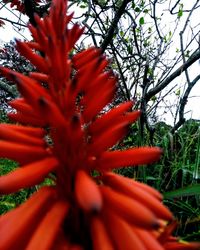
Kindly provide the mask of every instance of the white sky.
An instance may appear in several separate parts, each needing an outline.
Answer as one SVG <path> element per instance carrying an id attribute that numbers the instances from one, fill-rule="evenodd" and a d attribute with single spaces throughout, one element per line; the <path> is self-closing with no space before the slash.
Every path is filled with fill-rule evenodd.
<path id="1" fill-rule="evenodd" d="M 185 112 L 185 116 L 187 119 L 191 118 L 200 120 L 200 107 L 199 109 L 200 103 L 200 80 L 193 89 L 190 94 L 187 105 L 186 106 Z M 3 27 L 5 28 L 0 28 L 0 41 L 9 42 L 9 41 L 14 39 L 15 38 L 22 39 L 26 39 L 25 38 L 29 40 L 31 37 L 29 33 L 26 29 L 21 28 L 21 30 L 18 30 L 19 26 L 14 26 L 10 23 L 8 22 L 4 22 L 7 24 Z M 18 22 L 18 16 L 13 14 L 9 9 L 4 9 L 6 8 L 1 9 L 0 7 L 0 16 L 6 18 L 7 18 L 15 22 Z M 197 62 L 191 67 L 193 68 L 189 70 L 192 70 L 194 77 L 200 74 L 200 66 L 199 62 Z M 181 76 L 174 81 L 174 85 L 176 83 L 180 84 L 185 82 L 185 79 L 184 72 Z M 199 13 L 196 12 L 192 20 L 190 20 L 192 24 L 193 23 L 198 23 L 199 21 Z M 170 112 L 164 115 L 166 116 L 162 118 L 166 120 L 166 122 L 171 123 L 171 118 Z M 173 104 L 173 100 L 177 97 L 174 95 L 172 93 L 168 100 L 168 105 Z M 196 0 L 192 0 L 188 1 L 184 1 L 186 2 L 183 4 L 188 4 L 189 6 L 188 7 L 192 6 L 195 1 Z M 26 16 L 22 16 L 25 23 L 27 22 Z"/>

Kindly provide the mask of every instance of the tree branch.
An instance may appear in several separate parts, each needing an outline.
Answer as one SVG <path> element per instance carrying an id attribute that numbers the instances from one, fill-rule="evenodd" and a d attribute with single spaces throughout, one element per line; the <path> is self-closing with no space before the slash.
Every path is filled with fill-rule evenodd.
<path id="1" fill-rule="evenodd" d="M 199 59 L 200 59 L 200 51 L 199 49 L 193 53 L 188 60 L 173 73 L 163 81 L 155 87 L 150 90 L 147 92 L 145 97 L 146 101 L 149 101 L 151 98 L 162 90 L 171 82 L 189 67 L 195 62 Z"/>
<path id="2" fill-rule="evenodd" d="M 101 47 L 103 53 L 105 51 L 109 43 L 111 42 L 114 35 L 114 33 L 117 27 L 119 21 L 125 10 L 128 3 L 132 1 L 130 0 L 124 0 L 116 13 L 114 18 L 111 24 L 106 37 L 105 38 L 100 47 Z"/>
<path id="3" fill-rule="evenodd" d="M 179 116 L 179 120 L 172 129 L 171 132 L 174 133 L 185 121 L 184 114 L 184 110 L 187 103 L 188 97 L 192 89 L 195 85 L 200 79 L 200 75 L 198 75 L 193 81 L 188 84 L 188 86 L 183 96 L 180 101 Z"/>
<path id="4" fill-rule="evenodd" d="M 22 27 L 26 27 L 28 26 L 18 22 L 16 22 L 12 20 L 10 20 L 7 18 L 0 17 L 0 20 L 3 20 L 12 24 L 13 25 L 18 25 Z"/>

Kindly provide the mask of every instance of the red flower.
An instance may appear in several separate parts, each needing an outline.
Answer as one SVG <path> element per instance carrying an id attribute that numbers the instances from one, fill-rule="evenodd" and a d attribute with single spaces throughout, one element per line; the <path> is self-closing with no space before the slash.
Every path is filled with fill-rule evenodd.
<path id="1" fill-rule="evenodd" d="M 9 0 L 5 2 L 10 2 L 10 6 L 11 8 L 16 7 L 16 11 L 17 10 L 22 13 L 24 14 L 25 12 L 24 5 L 23 1 L 17 0 Z"/>
<path id="2" fill-rule="evenodd" d="M 109 171 L 115 168 L 151 163 L 159 159 L 161 153 L 160 149 L 147 147 L 130 149 L 123 151 L 111 150 L 113 146 L 125 136 L 128 126 L 140 116 L 140 111 L 131 111 L 133 103 L 128 101 L 108 111 L 101 112 L 113 99 L 116 88 L 116 78 L 112 71 L 106 71 L 108 62 L 99 49 L 93 48 L 81 52 L 71 58 L 69 54 L 83 31 L 78 25 L 68 28 L 72 15 L 66 16 L 67 5 L 65 0 L 53 0 L 49 15 L 42 19 L 35 15 L 37 27 L 29 26 L 31 32 L 35 42 L 26 43 L 17 41 L 18 51 L 29 60 L 36 68 L 38 72 L 32 72 L 29 77 L 5 68 L 1 68 L 1 73 L 10 80 L 16 83 L 22 97 L 9 103 L 17 111 L 10 114 L 10 118 L 18 123 L 16 125 L 6 124 L 0 124 L 0 157 L 5 157 L 19 162 L 20 167 L 14 171 L 0 178 L 0 194 L 6 194 L 41 183 L 49 174 L 53 173 L 54 185 L 50 187 L 43 187 L 21 206 L 0 217 L 0 249 L 59 249 L 94 249 L 99 250 L 120 249 L 178 249 L 183 244 L 171 242 L 164 221 L 171 221 L 173 217 L 169 210 L 161 203 L 162 197 L 160 193 L 148 186 L 113 173 Z M 95 178 L 90 174 L 94 169 L 100 174 Z"/>
<path id="3" fill-rule="evenodd" d="M 0 27 L 2 27 L 6 24 L 5 23 L 4 21 L 0 19 Z M 2 50 L 2 49 L 1 48 L 1 50 Z"/>

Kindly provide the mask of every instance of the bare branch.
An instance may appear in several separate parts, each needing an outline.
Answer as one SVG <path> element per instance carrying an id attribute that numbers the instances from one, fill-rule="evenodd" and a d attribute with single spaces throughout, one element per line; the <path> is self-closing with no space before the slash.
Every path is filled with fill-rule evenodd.
<path id="1" fill-rule="evenodd" d="M 171 82 L 176 78 L 181 75 L 181 73 L 185 71 L 187 69 L 195 62 L 200 59 L 200 51 L 199 49 L 195 51 L 183 65 L 182 65 L 174 72 L 158 85 L 150 90 L 148 92 L 145 97 L 145 98 L 147 101 L 151 99 L 151 98 L 162 90 Z"/>
<path id="2" fill-rule="evenodd" d="M 116 13 L 111 25 L 110 26 L 110 27 L 106 36 L 102 44 L 101 45 L 102 52 L 104 52 L 109 44 L 111 42 L 116 29 L 119 21 L 124 12 L 126 7 L 129 2 L 131 2 L 131 0 L 124 0 L 121 5 L 117 12 Z"/>
<path id="3" fill-rule="evenodd" d="M 187 103 L 189 95 L 192 89 L 195 85 L 200 79 L 200 75 L 198 75 L 188 86 L 183 96 L 180 101 L 179 116 L 179 120 L 172 129 L 171 133 L 172 132 L 173 133 L 185 122 L 184 113 L 185 107 Z"/>
<path id="4" fill-rule="evenodd" d="M 13 25 L 17 25 L 23 27 L 27 27 L 27 25 L 17 22 L 14 21 L 6 18 L 0 17 L 0 20 L 3 20 L 12 24 Z"/>

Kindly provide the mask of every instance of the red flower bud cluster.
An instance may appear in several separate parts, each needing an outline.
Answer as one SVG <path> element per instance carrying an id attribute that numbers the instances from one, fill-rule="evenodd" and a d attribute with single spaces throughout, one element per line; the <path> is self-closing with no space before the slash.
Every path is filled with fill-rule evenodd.
<path id="1" fill-rule="evenodd" d="M 19 163 L 19 167 L 11 173 L 0 177 L 0 194 L 7 194 L 39 184 L 47 177 L 51 178 L 53 182 L 52 186 L 42 187 L 28 199 L 25 203 L 0 217 L 0 249 L 57 250 L 65 249 L 104 250 L 130 250 L 195 249 L 199 248 L 199 243 L 179 243 L 178 239 L 171 236 L 175 226 L 173 215 L 162 203 L 162 195 L 154 189 L 146 185 L 113 173 L 113 169 L 129 166 L 148 164 L 158 160 L 162 152 L 159 148 L 150 147 L 132 148 L 123 151 L 113 150 L 113 146 L 125 136 L 129 125 L 137 120 L 141 111 L 132 111 L 133 102 L 126 102 L 108 111 L 107 106 L 114 98 L 117 79 L 113 72 L 107 69 L 108 61 L 98 48 L 90 48 L 75 55 L 71 56 L 71 52 L 84 30 L 77 25 L 68 28 L 72 15 L 66 15 L 67 9 L 67 4 L 65 0 L 53 0 L 49 15 L 42 19 L 35 15 L 36 26 L 28 25 L 35 42 L 17 42 L 17 50 L 34 65 L 37 71 L 27 76 L 9 69 L 1 67 L 1 72 L 7 79 L 16 83 L 21 97 L 9 103 L 16 111 L 9 114 L 10 118 L 18 124 L 0 124 L 0 156 L 14 160 Z M 96 175 L 91 174 L 95 171 Z"/>

